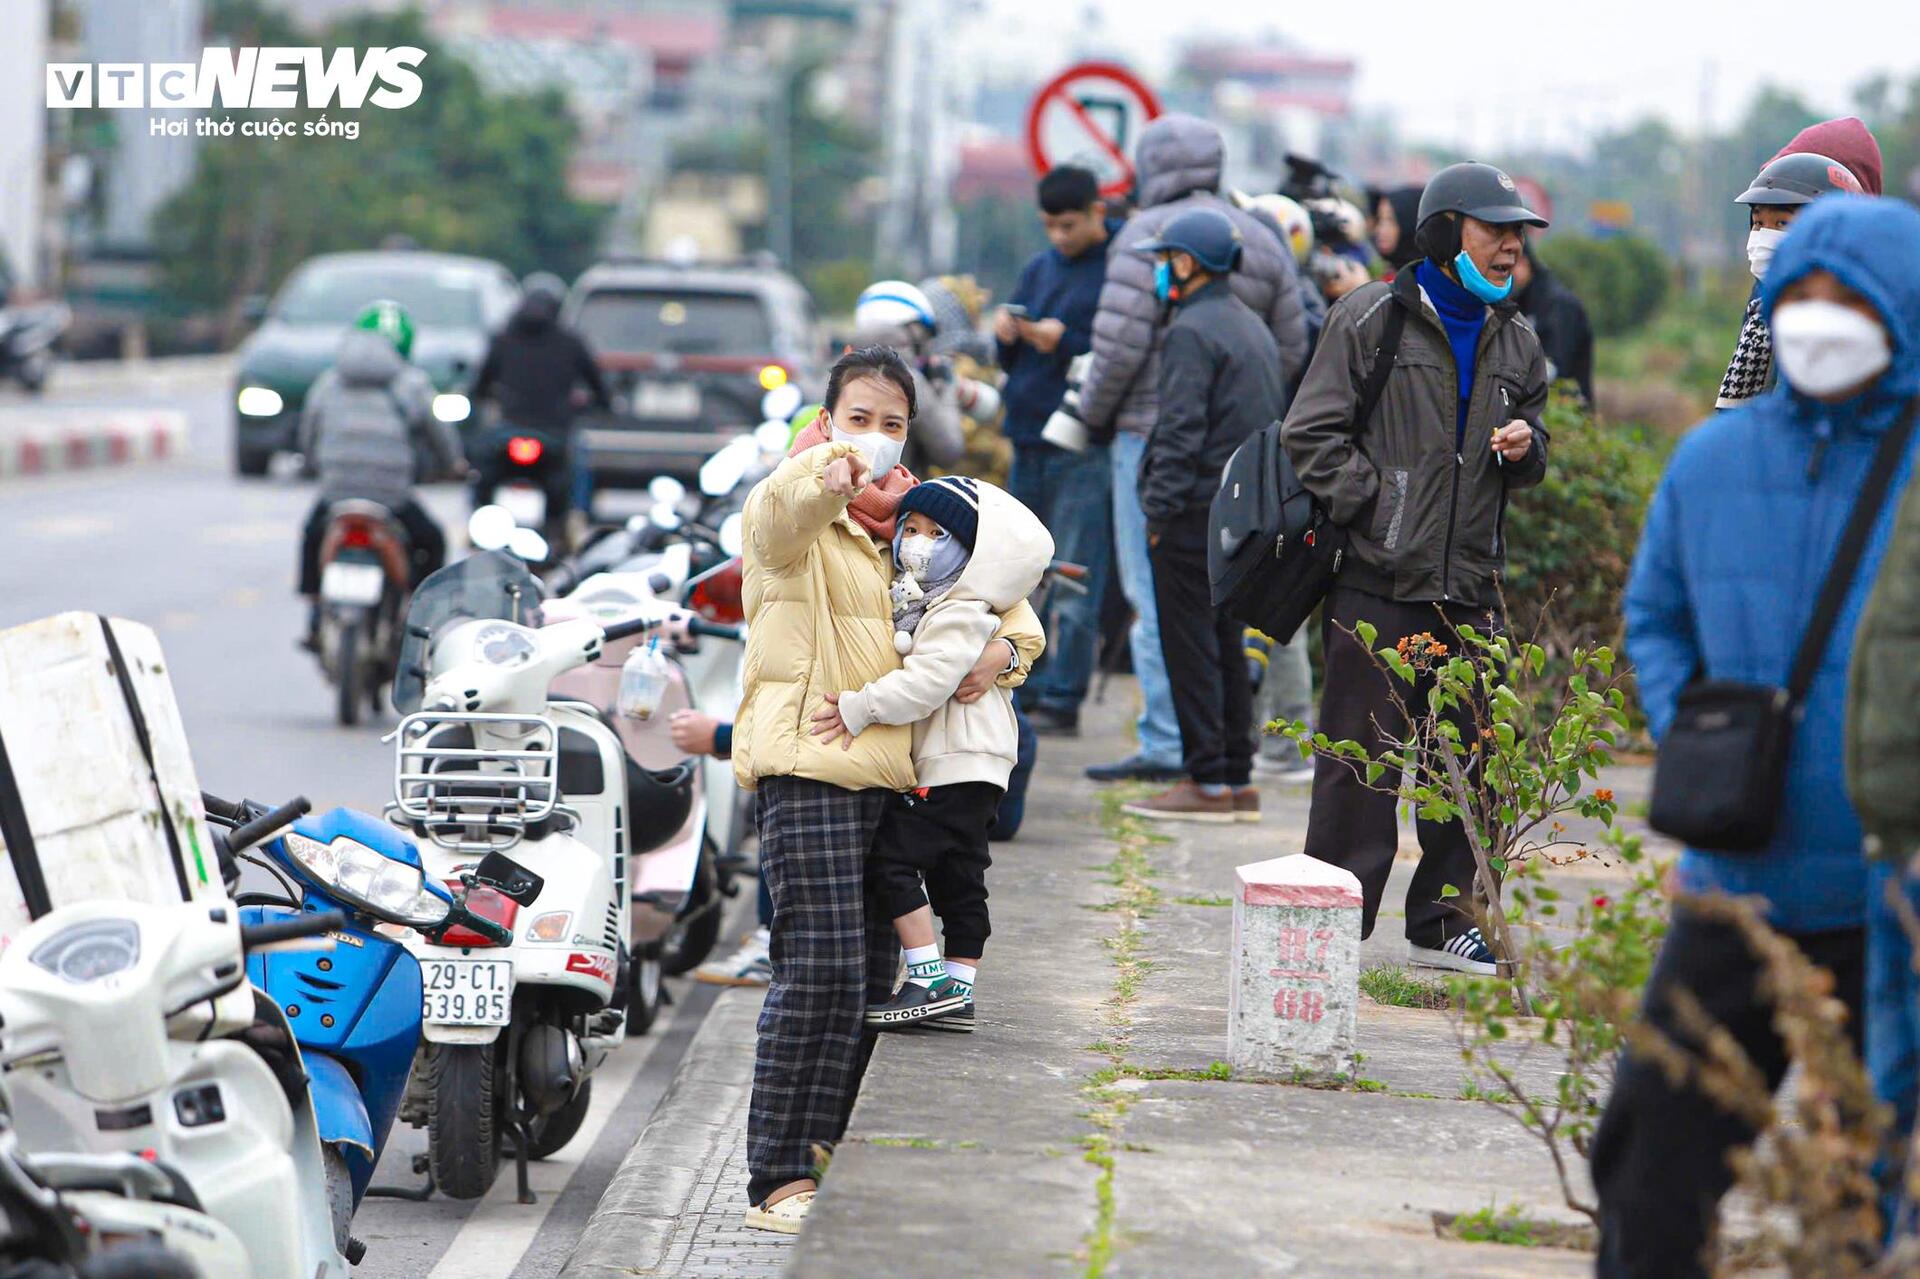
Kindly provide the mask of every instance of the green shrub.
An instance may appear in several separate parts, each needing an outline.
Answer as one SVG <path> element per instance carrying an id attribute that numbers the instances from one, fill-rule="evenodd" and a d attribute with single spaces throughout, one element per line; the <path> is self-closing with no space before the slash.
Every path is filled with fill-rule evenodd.
<path id="1" fill-rule="evenodd" d="M 1551 436 L 1549 467 L 1541 485 L 1511 495 L 1505 523 L 1508 558 L 1504 589 L 1514 634 L 1537 641 L 1556 660 L 1578 647 L 1604 644 L 1618 648 L 1622 630 L 1621 600 L 1646 509 L 1663 468 L 1669 441 L 1636 426 L 1599 422 L 1570 394 L 1556 387 L 1542 420 Z"/>
<path id="2" fill-rule="evenodd" d="M 1539 241 L 1537 251 L 1543 262 L 1584 302 L 1596 333 L 1604 337 L 1628 333 L 1644 325 L 1662 305 L 1669 283 L 1669 267 L 1663 254 L 1649 239 L 1631 235 L 1598 238 L 1559 234 Z"/>

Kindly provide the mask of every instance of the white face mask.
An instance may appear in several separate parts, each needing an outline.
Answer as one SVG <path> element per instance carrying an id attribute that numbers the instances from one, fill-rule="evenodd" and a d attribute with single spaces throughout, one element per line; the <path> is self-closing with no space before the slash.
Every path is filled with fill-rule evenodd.
<path id="1" fill-rule="evenodd" d="M 858 434 L 845 432 L 836 425 L 831 425 L 830 437 L 833 441 L 853 444 L 865 455 L 872 469 L 872 481 L 877 483 L 899 463 L 904 447 L 904 441 L 890 438 L 879 430 Z"/>
<path id="2" fill-rule="evenodd" d="M 1890 367 L 1891 351 L 1887 332 L 1879 323 L 1849 307 L 1830 301 L 1798 301 L 1776 307 L 1770 322 L 1773 347 L 1784 377 L 1795 390 L 1814 397 L 1829 397 L 1865 384 Z"/>
<path id="3" fill-rule="evenodd" d="M 935 538 L 918 534 L 909 534 L 902 537 L 899 550 L 900 567 L 916 580 L 924 581 L 930 569 L 937 542 Z"/>
<path id="4" fill-rule="evenodd" d="M 1787 232 L 1783 229 L 1752 228 L 1749 233 L 1746 249 L 1751 273 L 1757 280 L 1763 280 L 1776 250 Z"/>

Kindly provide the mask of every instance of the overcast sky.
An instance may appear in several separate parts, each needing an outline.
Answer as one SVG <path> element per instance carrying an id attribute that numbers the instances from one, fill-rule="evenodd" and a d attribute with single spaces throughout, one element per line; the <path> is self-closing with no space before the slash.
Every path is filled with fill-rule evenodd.
<path id="1" fill-rule="evenodd" d="M 1905 0 L 1541 0 L 1529 5 L 1490 0 L 1065 0 L 982 0 L 981 22 L 967 43 L 993 72 L 1021 70 L 1038 76 L 1063 64 L 1086 11 L 1096 12 L 1102 37 L 1150 75 L 1163 71 L 1180 41 L 1191 36 L 1281 35 L 1309 52 L 1350 57 L 1357 61 L 1356 96 L 1362 108 L 1390 110 L 1407 136 L 1473 148 L 1532 143 L 1567 143 L 1607 126 L 1657 113 L 1690 130 L 1705 116 L 1717 128 L 1736 118 L 1762 83 L 1796 88 L 1816 108 L 1838 113 L 1851 108 L 1850 88 L 1878 70 L 1903 80 L 1920 70 L 1920 2 Z"/>

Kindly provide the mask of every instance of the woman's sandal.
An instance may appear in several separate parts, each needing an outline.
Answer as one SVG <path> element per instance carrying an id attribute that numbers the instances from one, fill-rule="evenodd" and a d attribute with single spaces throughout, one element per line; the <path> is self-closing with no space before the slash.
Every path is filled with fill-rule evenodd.
<path id="1" fill-rule="evenodd" d="M 744 1222 L 747 1227 L 796 1236 L 801 1230 L 817 1191 L 802 1190 L 773 1203 L 751 1207 L 745 1212 Z"/>

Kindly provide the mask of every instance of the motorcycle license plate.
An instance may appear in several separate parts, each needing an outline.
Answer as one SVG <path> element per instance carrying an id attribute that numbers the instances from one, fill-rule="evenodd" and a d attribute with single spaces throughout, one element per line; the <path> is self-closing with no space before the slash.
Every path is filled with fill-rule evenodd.
<path id="1" fill-rule="evenodd" d="M 325 602 L 352 605 L 370 606 L 379 602 L 385 588 L 385 574 L 381 565 L 343 561 L 333 561 L 324 568 L 321 586 L 321 597 Z"/>
<path id="2" fill-rule="evenodd" d="M 423 1019 L 432 1023 L 459 1025 L 506 1025 L 510 1020 L 513 968 L 510 960 L 428 960 L 421 961 L 423 988 Z"/>
<path id="3" fill-rule="evenodd" d="M 698 386 L 688 382 L 641 381 L 634 389 L 632 400 L 634 415 L 651 418 L 692 419 L 699 416 L 701 409 L 701 398 Z"/>
<path id="4" fill-rule="evenodd" d="M 518 484 L 503 487 L 495 500 L 513 516 L 517 525 L 527 528 L 538 528 L 545 522 L 546 508 L 545 494 L 541 490 Z"/>

